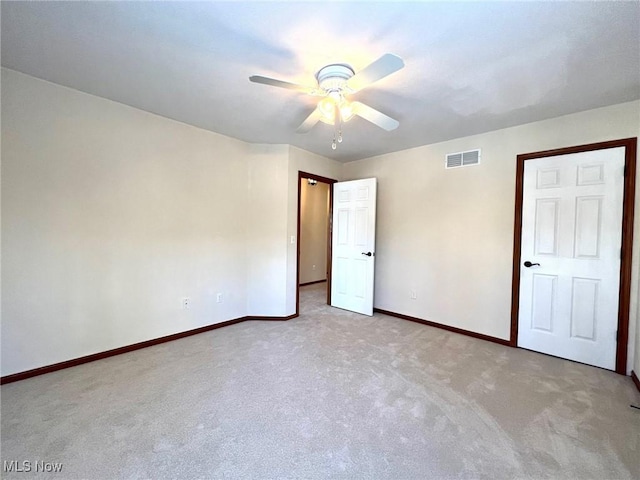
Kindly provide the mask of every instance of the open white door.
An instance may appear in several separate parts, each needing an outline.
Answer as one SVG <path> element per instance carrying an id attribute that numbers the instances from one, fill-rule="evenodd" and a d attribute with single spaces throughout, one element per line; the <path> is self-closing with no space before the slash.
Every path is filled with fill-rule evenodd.
<path id="1" fill-rule="evenodd" d="M 371 316 L 373 312 L 373 299 L 375 252 L 376 185 L 376 178 L 334 183 L 333 208 L 332 267 L 331 300 L 332 306 Z"/>
<path id="2" fill-rule="evenodd" d="M 524 169 L 521 249 L 521 269 L 518 338 L 518 346 L 608 369 L 615 370 L 620 282 L 625 149 L 621 147 L 527 160 Z"/>

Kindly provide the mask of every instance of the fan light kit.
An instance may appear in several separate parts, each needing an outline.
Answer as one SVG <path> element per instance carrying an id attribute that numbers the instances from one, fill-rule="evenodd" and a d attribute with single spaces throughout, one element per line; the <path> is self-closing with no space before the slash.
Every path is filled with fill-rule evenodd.
<path id="1" fill-rule="evenodd" d="M 357 73 L 348 64 L 330 64 L 320 69 L 316 75 L 317 87 L 309 87 L 267 77 L 254 75 L 248 79 L 252 82 L 289 89 L 305 93 L 310 95 L 323 97 L 318 103 L 316 108 L 303 122 L 297 129 L 297 133 L 307 133 L 320 121 L 327 124 L 335 126 L 332 144 L 332 149 L 336 149 L 338 143 L 342 143 L 342 125 L 350 120 L 355 116 L 359 116 L 379 127 L 389 131 L 396 129 L 399 125 L 398 121 L 360 102 L 347 100 L 347 97 L 404 67 L 404 61 L 399 57 L 392 54 L 386 54 Z"/>

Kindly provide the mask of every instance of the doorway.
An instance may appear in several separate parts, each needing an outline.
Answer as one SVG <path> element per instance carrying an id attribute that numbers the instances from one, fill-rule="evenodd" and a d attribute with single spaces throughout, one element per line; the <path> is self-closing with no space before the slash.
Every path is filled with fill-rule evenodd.
<path id="1" fill-rule="evenodd" d="M 322 294 L 327 304 L 331 304 L 331 269 L 333 185 L 336 180 L 305 172 L 299 171 L 298 177 L 297 256 L 296 305 L 296 314 L 300 314 L 300 288 L 313 289 L 316 295 L 322 288 Z"/>
<path id="2" fill-rule="evenodd" d="M 626 374 L 628 335 L 636 148 L 637 139 L 633 138 L 527 154 L 517 156 L 516 203 L 514 239 L 511 345 L 529 349 L 605 368 Z"/>

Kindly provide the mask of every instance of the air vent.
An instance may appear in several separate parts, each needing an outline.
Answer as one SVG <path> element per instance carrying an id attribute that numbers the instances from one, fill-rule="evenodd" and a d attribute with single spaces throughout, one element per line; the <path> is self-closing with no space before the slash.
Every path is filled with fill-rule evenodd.
<path id="1" fill-rule="evenodd" d="M 480 149 L 462 152 L 449 154 L 446 157 L 446 161 L 445 165 L 446 169 L 466 166 L 476 165 L 480 163 L 481 153 Z"/>

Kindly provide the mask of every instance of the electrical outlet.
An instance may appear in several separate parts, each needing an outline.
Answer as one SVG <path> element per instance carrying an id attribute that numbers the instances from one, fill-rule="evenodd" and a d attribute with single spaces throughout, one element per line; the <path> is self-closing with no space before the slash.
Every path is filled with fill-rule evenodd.
<path id="1" fill-rule="evenodd" d="M 223 301 L 223 294 L 221 293 L 217 293 L 216 298 L 216 303 L 222 303 Z"/>
<path id="2" fill-rule="evenodd" d="M 316 265 L 312 265 L 312 270 L 316 270 Z"/>
<path id="3" fill-rule="evenodd" d="M 191 301 L 189 297 L 183 297 L 182 300 L 182 309 L 184 310 L 188 310 L 190 307 Z"/>
<path id="4" fill-rule="evenodd" d="M 415 290 L 410 290 L 410 299 L 415 300 L 417 299 L 417 294 Z"/>

